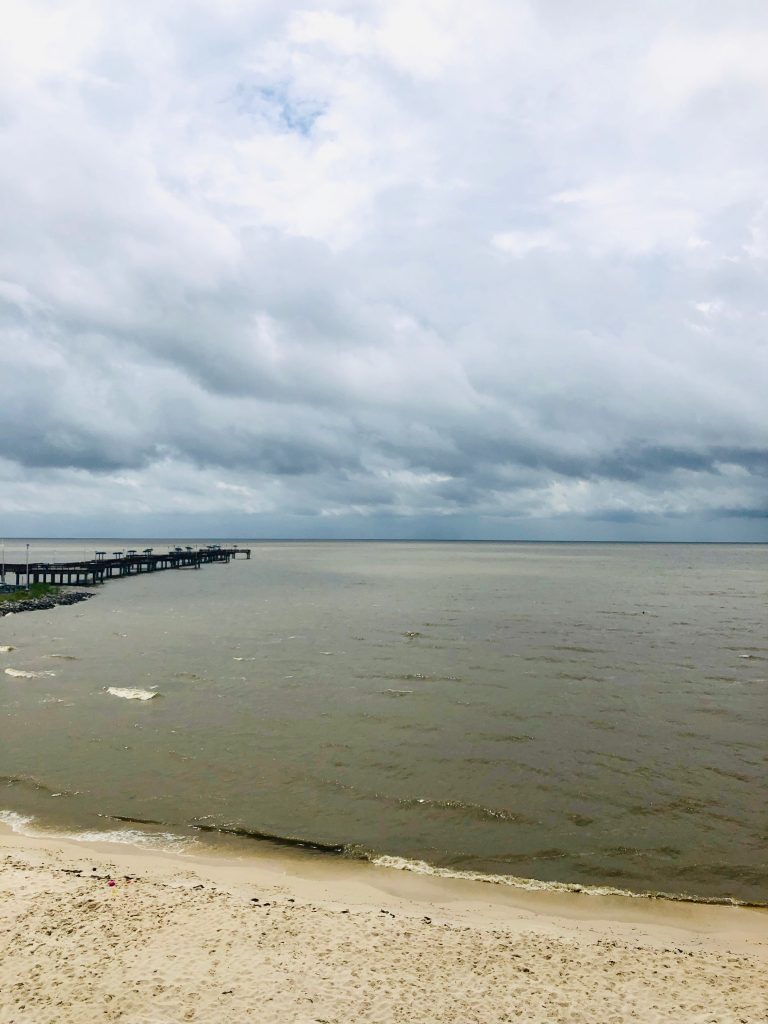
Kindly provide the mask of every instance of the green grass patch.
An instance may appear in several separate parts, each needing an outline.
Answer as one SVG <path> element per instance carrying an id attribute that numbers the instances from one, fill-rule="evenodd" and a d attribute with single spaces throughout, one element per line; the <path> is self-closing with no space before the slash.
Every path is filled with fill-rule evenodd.
<path id="1" fill-rule="evenodd" d="M 0 602 L 14 602 L 49 596 L 57 596 L 60 592 L 60 587 L 45 583 L 34 583 L 27 588 L 7 593 L 0 594 Z"/>

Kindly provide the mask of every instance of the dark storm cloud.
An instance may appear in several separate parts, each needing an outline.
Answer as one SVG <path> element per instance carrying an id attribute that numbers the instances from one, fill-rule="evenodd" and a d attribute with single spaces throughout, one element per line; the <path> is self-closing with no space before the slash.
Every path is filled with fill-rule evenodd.
<path id="1" fill-rule="evenodd" d="M 149 464 L 159 453 L 156 446 L 151 445 L 143 449 L 133 448 L 121 439 L 100 437 L 93 432 L 64 427 L 60 421 L 51 424 L 46 432 L 41 416 L 36 416 L 37 422 L 26 426 L 15 423 L 7 438 L 0 440 L 0 456 L 16 461 L 21 467 L 52 468 L 76 468 L 95 473 L 103 473 L 123 469 L 139 469 Z"/>

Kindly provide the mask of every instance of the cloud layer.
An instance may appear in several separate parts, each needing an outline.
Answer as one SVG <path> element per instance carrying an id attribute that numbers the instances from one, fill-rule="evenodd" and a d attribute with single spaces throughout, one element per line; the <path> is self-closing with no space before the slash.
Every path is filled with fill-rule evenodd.
<path id="1" fill-rule="evenodd" d="M 591 4 L 434 0 L 181 3 L 8 0 L 0 52 L 0 482 L 4 532 L 205 532 L 312 536 L 559 536 L 768 540 L 768 174 L 764 141 L 768 132 L 768 12 L 755 3 Z"/>

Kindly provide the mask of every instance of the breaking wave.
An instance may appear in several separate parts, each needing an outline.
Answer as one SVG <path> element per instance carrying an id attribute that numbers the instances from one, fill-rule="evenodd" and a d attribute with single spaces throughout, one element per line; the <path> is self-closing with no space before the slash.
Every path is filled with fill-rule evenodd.
<path id="1" fill-rule="evenodd" d="M 27 834 L 27 828 L 33 819 L 31 817 L 19 814 L 16 812 L 5 810 L 0 810 L 0 823 L 4 824 L 17 834 Z"/>
<path id="2" fill-rule="evenodd" d="M 76 832 L 56 831 L 34 827 L 34 817 L 7 810 L 0 810 L 0 822 L 8 827 L 16 834 L 32 837 L 43 837 L 87 843 L 91 842 L 121 844 L 154 849 L 168 849 L 178 852 L 182 852 L 196 841 L 171 832 L 156 833 L 134 829 L 98 830 L 88 830 Z"/>
<path id="3" fill-rule="evenodd" d="M 188 845 L 195 841 L 170 832 L 153 833 L 134 829 L 118 829 L 114 830 L 93 830 L 67 834 L 65 838 L 84 843 L 93 842 L 128 845 L 156 849 L 171 849 L 178 852 L 183 851 Z"/>
<path id="4" fill-rule="evenodd" d="M 768 902 L 751 902 L 729 897 L 707 897 L 673 893 L 644 891 L 638 892 L 610 886 L 590 885 L 540 880 L 509 875 L 501 875 L 439 867 L 424 861 L 389 855 L 377 855 L 367 858 L 375 866 L 437 877 L 502 885 L 533 892 L 557 892 L 581 894 L 592 896 L 617 896 L 636 899 L 657 899 L 698 904 L 768 908 Z"/>

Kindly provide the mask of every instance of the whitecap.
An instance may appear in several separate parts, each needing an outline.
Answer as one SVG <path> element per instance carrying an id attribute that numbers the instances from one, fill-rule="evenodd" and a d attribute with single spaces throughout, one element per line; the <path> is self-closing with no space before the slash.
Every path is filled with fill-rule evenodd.
<path id="1" fill-rule="evenodd" d="M 145 701 L 150 699 L 159 695 L 158 691 L 146 690 L 135 688 L 106 687 L 105 692 L 117 697 L 125 699 L 131 699 Z"/>
<path id="2" fill-rule="evenodd" d="M 0 653 L 9 653 L 16 649 L 13 645 L 0 645 Z"/>
<path id="3" fill-rule="evenodd" d="M 7 667 L 4 669 L 4 673 L 12 677 L 25 678 L 40 678 L 45 673 L 26 671 Z"/>

